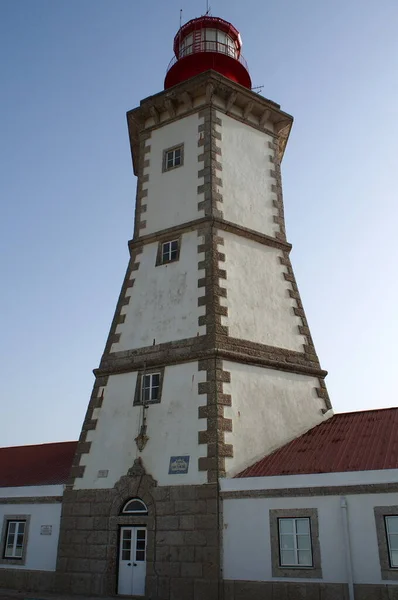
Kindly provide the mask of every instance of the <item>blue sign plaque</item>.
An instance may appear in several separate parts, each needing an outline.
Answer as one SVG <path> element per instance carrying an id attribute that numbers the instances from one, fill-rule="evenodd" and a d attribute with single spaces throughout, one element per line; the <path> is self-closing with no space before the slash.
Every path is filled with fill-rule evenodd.
<path id="1" fill-rule="evenodd" d="M 170 458 L 169 474 L 187 474 L 188 472 L 190 456 L 174 456 Z"/>

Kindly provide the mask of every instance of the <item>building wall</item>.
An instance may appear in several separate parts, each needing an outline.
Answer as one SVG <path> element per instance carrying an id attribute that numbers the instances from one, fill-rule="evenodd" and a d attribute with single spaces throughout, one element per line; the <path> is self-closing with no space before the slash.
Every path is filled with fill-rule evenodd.
<path id="1" fill-rule="evenodd" d="M 46 500 L 50 497 L 60 497 L 63 493 L 63 486 L 29 486 L 14 488 L 0 488 L 0 531 L 3 530 L 3 524 L 8 515 L 26 515 L 30 517 L 28 532 L 26 556 L 24 564 L 19 565 L 0 562 L 0 570 L 26 570 L 55 571 L 60 527 L 61 501 L 51 503 Z M 41 525 L 52 525 L 52 535 L 41 535 Z M 4 547 L 1 547 L 1 557 L 3 557 Z M 0 571 L 0 588 L 2 576 Z M 0 541 L 4 546 L 4 538 Z M 42 496 L 43 503 L 39 502 Z M 28 504 L 25 499 L 29 499 Z M 33 503 L 32 498 L 36 499 Z"/>
<path id="2" fill-rule="evenodd" d="M 252 497 L 224 498 L 223 503 L 224 527 L 224 572 L 226 580 L 306 582 L 347 583 L 347 571 L 342 514 L 340 504 L 342 492 L 347 500 L 354 583 L 360 585 L 382 585 L 387 583 L 393 585 L 398 582 L 382 581 L 374 512 L 374 506 L 392 506 L 398 504 L 398 493 L 350 493 L 347 486 L 364 485 L 380 480 L 379 472 L 313 475 L 269 477 L 237 480 L 240 493 L 244 487 L 254 488 L 250 482 L 255 482 L 256 489 L 252 491 Z M 272 577 L 271 543 L 269 511 L 273 509 L 304 509 L 315 508 L 318 512 L 322 575 L 322 579 Z M 319 494 L 294 496 L 294 488 L 307 487 L 314 488 L 319 486 Z M 388 472 L 390 481 L 396 480 L 397 470 Z M 261 488 L 266 495 L 276 497 L 255 497 Z M 236 486 L 228 482 L 222 488 L 230 490 Z M 336 494 L 332 495 L 333 486 L 338 486 Z M 344 486 L 345 492 L 339 486 Z"/>
<path id="3" fill-rule="evenodd" d="M 224 303 L 228 308 L 228 317 L 224 319 L 229 328 L 229 335 L 233 337 L 267 345 L 302 352 L 305 339 L 299 332 L 300 318 L 294 315 L 295 302 L 289 294 L 288 285 L 284 277 L 285 268 L 281 264 L 280 260 L 284 254 L 280 250 L 228 232 L 224 232 L 225 266 L 228 276 L 224 284 L 227 290 L 227 297 Z"/>
<path id="4" fill-rule="evenodd" d="M 123 307 L 121 314 L 126 316 L 124 323 L 117 327 L 116 333 L 121 333 L 120 341 L 112 346 L 113 352 L 138 348 L 197 336 L 204 333 L 205 327 L 198 327 L 198 318 L 204 311 L 204 307 L 198 307 L 198 235 L 196 231 L 182 234 L 179 260 L 171 263 L 156 266 L 156 261 L 158 250 L 158 242 L 143 245 L 139 268 L 134 274 L 135 281 L 133 287 L 127 290 L 126 295 L 131 296 L 129 304 Z"/>
<path id="5" fill-rule="evenodd" d="M 273 188 L 275 184 L 275 179 L 271 172 L 273 164 L 270 159 L 273 155 L 273 150 L 269 148 L 269 144 L 272 140 L 271 136 L 233 118 L 220 113 L 223 122 L 221 146 L 223 170 L 222 174 L 223 186 L 223 210 L 225 219 L 237 224 L 273 237 L 279 228 L 272 218 L 278 214 L 272 203 L 276 198 L 276 193 Z"/>
<path id="6" fill-rule="evenodd" d="M 198 392 L 198 382 L 203 381 L 205 377 L 204 371 L 198 372 L 198 362 L 193 362 L 165 367 L 161 402 L 149 405 L 147 413 L 147 434 L 150 440 L 140 454 L 134 441 L 140 430 L 142 415 L 142 406 L 133 406 L 137 376 L 137 372 L 122 374 L 111 376 L 104 391 L 102 407 L 94 417 L 98 419 L 96 429 L 87 434 L 87 441 L 91 441 L 90 452 L 82 456 L 80 465 L 85 465 L 84 476 L 76 480 L 75 489 L 85 489 L 112 488 L 117 480 L 128 471 L 136 458 L 140 455 L 146 469 L 160 485 L 181 485 L 206 483 L 206 473 L 198 471 L 198 457 L 206 455 L 206 446 L 198 444 L 198 431 L 204 427 L 198 416 L 198 407 L 205 402 Z M 187 475 L 168 475 L 170 456 L 191 456 Z M 98 470 L 109 470 L 108 477 L 98 478 Z"/>
<path id="7" fill-rule="evenodd" d="M 198 201 L 197 186 L 203 184 L 203 180 L 198 179 L 198 171 L 201 167 L 198 161 L 198 155 L 204 150 L 198 146 L 199 135 L 198 126 L 204 121 L 195 113 L 164 125 L 152 131 L 151 138 L 146 142 L 149 147 L 150 166 L 144 169 L 144 175 L 149 177 L 148 181 L 143 188 L 148 190 L 146 202 L 147 208 L 145 215 L 146 226 L 143 234 L 149 234 L 194 220 L 204 215 L 204 211 L 198 211 Z M 184 166 L 166 172 L 162 173 L 163 150 L 184 143 Z"/>
<path id="8" fill-rule="evenodd" d="M 231 383 L 224 383 L 224 392 L 232 395 L 232 406 L 224 408 L 224 416 L 233 420 L 233 431 L 225 433 L 226 443 L 234 445 L 234 457 L 226 460 L 228 475 L 232 476 L 272 451 L 316 425 L 326 418 L 322 411 L 325 402 L 317 396 L 316 389 L 319 381 L 315 377 L 232 362 L 224 361 L 223 368 L 231 373 Z"/>

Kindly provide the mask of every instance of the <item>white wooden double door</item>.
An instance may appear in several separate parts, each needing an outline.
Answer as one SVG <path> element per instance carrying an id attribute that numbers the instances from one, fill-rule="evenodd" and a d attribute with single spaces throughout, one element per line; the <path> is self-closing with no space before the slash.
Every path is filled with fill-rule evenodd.
<path id="1" fill-rule="evenodd" d="M 146 550 L 147 530 L 145 526 L 123 526 L 120 530 L 119 561 L 118 584 L 118 594 L 129 596 L 140 596 L 145 594 L 146 562 Z"/>

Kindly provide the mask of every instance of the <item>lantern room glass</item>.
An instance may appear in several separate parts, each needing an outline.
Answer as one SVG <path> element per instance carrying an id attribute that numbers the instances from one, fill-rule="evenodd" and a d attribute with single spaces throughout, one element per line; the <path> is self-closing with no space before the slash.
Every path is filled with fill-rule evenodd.
<path id="1" fill-rule="evenodd" d="M 191 33 L 181 41 L 178 59 L 196 52 L 217 52 L 226 54 L 234 58 L 238 58 L 237 53 L 237 47 L 234 40 L 224 32 L 217 29 L 205 28 L 194 33 Z"/>

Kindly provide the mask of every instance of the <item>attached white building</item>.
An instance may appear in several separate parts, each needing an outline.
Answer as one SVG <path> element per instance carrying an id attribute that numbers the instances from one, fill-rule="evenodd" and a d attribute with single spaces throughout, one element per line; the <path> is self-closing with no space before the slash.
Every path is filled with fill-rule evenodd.
<path id="1" fill-rule="evenodd" d="M 319 598 L 316 590 L 329 589 L 332 598 L 395 598 L 398 593 L 398 467 L 397 459 L 398 425 L 398 410 L 394 408 L 337 415 L 248 468 L 235 479 L 220 479 L 223 510 L 223 573 L 229 597 L 259 598 L 282 585 L 293 590 L 312 589 L 313 598 Z"/>
<path id="2" fill-rule="evenodd" d="M 77 442 L 62 442 L 42 445 L 0 448 L 0 525 L 1 529 L 0 580 L 0 588 L 11 588 L 29 590 L 54 590 L 63 491 L 70 471 Z"/>

